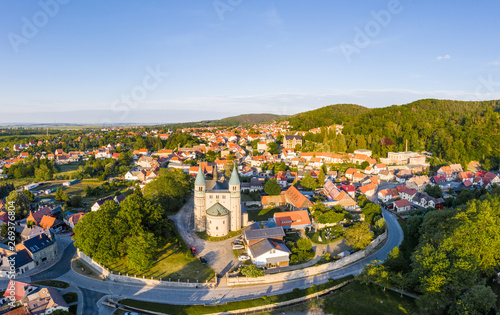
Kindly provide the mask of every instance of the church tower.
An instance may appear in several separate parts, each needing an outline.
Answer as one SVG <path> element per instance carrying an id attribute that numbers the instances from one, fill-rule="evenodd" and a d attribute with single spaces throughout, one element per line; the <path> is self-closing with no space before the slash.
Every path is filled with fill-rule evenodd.
<path id="1" fill-rule="evenodd" d="M 195 225 L 194 227 L 196 232 L 201 232 L 206 230 L 206 221 L 205 204 L 206 200 L 205 196 L 206 188 L 206 182 L 203 173 L 203 171 L 200 165 L 196 178 L 194 186 L 194 221 Z"/>
<path id="2" fill-rule="evenodd" d="M 235 163 L 233 169 L 229 183 L 230 201 L 230 219 L 231 223 L 230 230 L 232 231 L 236 231 L 241 229 L 241 201 L 240 182 L 238 173 L 236 167 Z"/>

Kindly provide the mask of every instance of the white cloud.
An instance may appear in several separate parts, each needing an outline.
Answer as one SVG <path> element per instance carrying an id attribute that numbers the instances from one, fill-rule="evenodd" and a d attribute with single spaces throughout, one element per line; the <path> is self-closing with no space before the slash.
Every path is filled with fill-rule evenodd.
<path id="1" fill-rule="evenodd" d="M 448 54 L 447 54 L 443 56 L 438 56 L 436 59 L 438 60 L 451 59 L 451 56 Z"/>
<path id="2" fill-rule="evenodd" d="M 500 66 L 500 60 L 496 60 L 492 62 L 491 61 L 490 65 L 495 66 Z"/>

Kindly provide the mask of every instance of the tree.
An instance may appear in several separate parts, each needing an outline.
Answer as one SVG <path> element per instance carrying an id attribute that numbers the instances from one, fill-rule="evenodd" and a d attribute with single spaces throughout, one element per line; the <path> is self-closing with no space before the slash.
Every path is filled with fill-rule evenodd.
<path id="1" fill-rule="evenodd" d="M 153 233 L 141 231 L 136 235 L 132 236 L 128 241 L 128 246 L 129 246 L 127 259 L 130 266 L 137 269 L 141 271 L 149 269 L 153 264 L 157 255 L 158 251 L 157 244 Z"/>
<path id="2" fill-rule="evenodd" d="M 370 167 L 370 163 L 366 161 L 363 161 L 361 165 L 361 169 L 363 169 L 363 170 L 367 168 L 369 165 Z"/>
<path id="3" fill-rule="evenodd" d="M 24 189 L 22 190 L 23 194 L 24 194 L 29 198 L 27 199 L 31 202 L 34 202 L 35 200 L 35 196 L 30 190 Z"/>
<path id="4" fill-rule="evenodd" d="M 452 315 L 473 314 L 488 314 L 491 310 L 495 308 L 496 302 L 496 296 L 490 287 L 482 285 L 477 285 L 465 293 L 458 299 L 452 304 L 448 313 Z"/>
<path id="5" fill-rule="evenodd" d="M 311 250 L 312 248 L 312 244 L 310 239 L 306 238 L 300 238 L 297 242 L 297 246 L 298 250 L 303 251 L 301 252 L 306 252 Z"/>
<path id="6" fill-rule="evenodd" d="M 241 274 L 245 276 L 254 278 L 262 276 L 264 276 L 264 274 L 262 270 L 256 266 L 254 265 L 250 265 L 241 268 Z"/>
<path id="7" fill-rule="evenodd" d="M 35 171 L 35 178 L 39 181 L 48 180 L 52 180 L 53 176 L 53 170 L 46 165 L 45 164 L 41 164 L 40 167 L 36 168 Z"/>
<path id="8" fill-rule="evenodd" d="M 326 174 L 323 167 L 320 170 L 319 174 L 318 175 L 318 183 L 320 187 L 324 187 L 323 186 L 325 182 L 325 174 Z M 323 166 L 325 165 L 324 163 Z"/>
<path id="9" fill-rule="evenodd" d="M 303 178 L 300 182 L 300 185 L 303 187 L 308 189 L 309 190 L 314 190 L 316 189 L 318 184 L 314 178 L 309 174 L 311 173 L 306 172 Z"/>
<path id="10" fill-rule="evenodd" d="M 67 195 L 63 190 L 62 186 L 59 186 L 56 192 L 55 196 L 55 200 L 58 201 L 69 201 L 69 197 Z"/>
<path id="11" fill-rule="evenodd" d="M 383 232 L 386 228 L 386 222 L 384 218 L 380 217 L 375 223 L 374 225 L 378 232 Z"/>
<path id="12" fill-rule="evenodd" d="M 269 153 L 273 154 L 277 154 L 279 153 L 278 144 L 275 142 L 270 142 L 268 143 L 267 144 L 267 149 Z"/>
<path id="13" fill-rule="evenodd" d="M 11 206 L 11 205 L 15 207 L 15 211 L 14 209 L 16 220 L 21 219 L 26 217 L 30 208 L 30 204 L 29 199 L 24 193 L 16 191 L 12 191 L 8 196 L 6 200 L 7 205 Z"/>
<path id="14" fill-rule="evenodd" d="M 362 283 L 367 284 L 373 283 L 382 286 L 384 290 L 391 285 L 390 274 L 386 267 L 379 261 L 373 261 L 366 265 L 363 269 L 361 273 L 357 277 Z"/>
<path id="15" fill-rule="evenodd" d="M 374 224 L 374 219 L 382 214 L 381 206 L 372 202 L 367 202 L 362 209 L 362 213 L 363 213 L 365 218 L 365 222 L 372 225 Z"/>
<path id="16" fill-rule="evenodd" d="M 271 196 L 278 195 L 281 193 L 281 187 L 274 178 L 266 182 L 264 186 L 264 190 L 267 194 Z"/>
<path id="17" fill-rule="evenodd" d="M 181 171 L 175 170 L 162 169 L 159 174 L 159 176 L 147 185 L 144 187 L 144 197 L 149 200 L 159 203 L 168 214 L 177 212 L 188 199 L 190 197 L 192 188 L 189 175 Z"/>
<path id="18" fill-rule="evenodd" d="M 344 236 L 347 245 L 351 246 L 355 249 L 363 249 L 370 244 L 373 237 L 373 232 L 369 230 L 369 225 L 362 223 L 358 223 L 348 228 L 345 232 L 345 236 Z"/>
<path id="19" fill-rule="evenodd" d="M 439 198 L 443 197 L 443 193 L 441 189 L 438 185 L 435 185 L 427 184 L 424 190 L 428 195 L 435 198 Z"/>

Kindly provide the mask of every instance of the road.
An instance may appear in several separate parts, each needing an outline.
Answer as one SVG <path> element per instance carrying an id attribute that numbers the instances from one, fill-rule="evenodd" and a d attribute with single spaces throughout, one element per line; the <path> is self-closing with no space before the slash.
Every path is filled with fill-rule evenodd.
<path id="1" fill-rule="evenodd" d="M 30 277 L 33 279 L 40 280 L 55 279 L 73 284 L 81 290 L 84 296 L 83 307 L 85 315 L 90 310 L 96 310 L 97 302 L 103 295 L 108 294 L 116 297 L 138 299 L 148 301 L 175 304 L 199 304 L 222 303 L 259 297 L 265 295 L 272 295 L 290 292 L 295 288 L 306 288 L 314 284 L 326 283 L 330 278 L 340 278 L 345 276 L 359 273 L 365 265 L 374 260 L 384 260 L 392 249 L 400 244 L 403 239 L 403 233 L 395 217 L 384 209 L 383 214 L 386 220 L 389 232 L 388 239 L 382 248 L 368 256 L 352 264 L 340 269 L 310 277 L 278 283 L 241 287 L 229 287 L 221 286 L 213 289 L 205 288 L 184 288 L 156 286 L 147 286 L 106 281 L 92 279 L 78 274 L 71 269 L 71 257 L 75 250 L 71 244 L 65 250 L 61 261 L 56 265 L 39 274 Z M 18 280 L 23 281 L 22 277 Z"/>
<path id="2" fill-rule="evenodd" d="M 219 287 L 214 289 L 202 288 L 197 289 L 193 288 L 174 288 L 154 286 L 147 286 L 110 282 L 105 282 L 88 278 L 71 271 L 68 272 L 58 278 L 60 280 L 77 284 L 81 288 L 106 294 L 117 296 L 143 300 L 175 304 L 193 304 L 212 303 L 215 301 L 221 303 L 253 298 L 268 295 L 279 294 L 289 292 L 296 288 L 305 288 L 309 287 L 313 284 L 318 284 L 326 282 L 331 278 L 340 278 L 345 276 L 359 273 L 363 268 L 367 264 L 374 260 L 384 260 L 392 249 L 400 244 L 403 239 L 403 233 L 395 217 L 384 209 L 383 214 L 386 220 L 389 231 L 388 239 L 382 248 L 368 256 L 354 263 L 343 268 L 326 273 L 310 277 L 285 282 L 261 285 L 242 287 Z"/>

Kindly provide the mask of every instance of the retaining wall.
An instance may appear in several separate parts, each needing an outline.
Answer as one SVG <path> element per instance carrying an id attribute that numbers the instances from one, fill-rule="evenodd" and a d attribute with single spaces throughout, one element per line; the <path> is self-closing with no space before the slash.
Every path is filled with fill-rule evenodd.
<path id="1" fill-rule="evenodd" d="M 84 253 L 77 249 L 77 256 L 90 266 L 98 275 L 111 281 L 149 285 L 160 286 L 190 287 L 211 286 L 215 286 L 216 282 L 216 278 L 214 276 L 214 281 L 206 281 L 202 283 L 195 281 L 194 282 L 186 281 L 185 282 L 178 280 L 174 279 L 168 280 L 169 279 L 158 280 L 149 278 L 126 274 L 127 275 L 122 275 L 114 273 L 104 266 L 95 261 L 90 257 L 84 254 Z"/>

